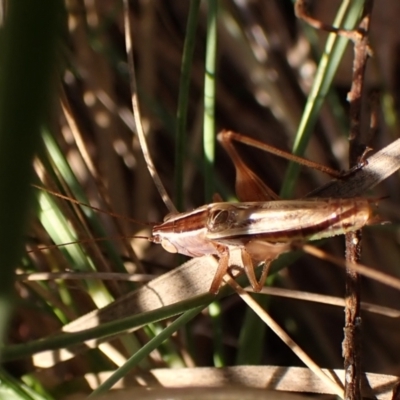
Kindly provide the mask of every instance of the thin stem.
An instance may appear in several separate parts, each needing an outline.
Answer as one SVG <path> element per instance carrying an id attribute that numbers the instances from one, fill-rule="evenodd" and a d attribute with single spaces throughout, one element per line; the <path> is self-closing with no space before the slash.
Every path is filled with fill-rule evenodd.
<path id="1" fill-rule="evenodd" d="M 345 394 L 345 398 L 351 400 L 357 400 L 361 398 L 361 375 L 362 371 L 361 360 L 361 324 L 360 301 L 360 277 L 358 273 L 350 268 L 346 268 L 346 280 L 345 335 L 343 343 L 344 368 L 346 372 Z M 368 35 L 371 13 L 373 4 L 373 0 L 366 0 L 364 8 L 364 15 L 358 27 L 359 39 L 355 41 L 354 48 L 353 73 L 351 90 L 348 95 L 350 103 L 349 162 L 350 168 L 356 166 L 362 158 L 365 148 L 360 142 L 361 130 L 361 116 L 362 96 L 365 80 L 365 70 L 369 52 Z M 346 261 L 353 263 L 359 263 L 361 256 L 361 230 L 346 234 Z"/>
<path id="2" fill-rule="evenodd" d="M 208 202 L 211 200 L 214 193 L 214 173 L 215 141 L 215 120 L 216 76 L 217 35 L 217 24 L 218 4 L 218 0 L 208 0 L 207 38 L 205 70 L 204 95 L 204 121 L 203 138 L 205 179 L 205 201 Z"/>
<path id="3" fill-rule="evenodd" d="M 168 209 L 172 213 L 178 213 L 164 186 L 158 174 L 151 157 L 144 132 L 138 99 L 136 77 L 133 50 L 132 31 L 130 21 L 129 4 L 128 0 L 123 0 L 124 10 L 125 45 L 128 61 L 130 75 L 131 95 L 131 99 L 134 118 L 138 137 L 145 161 L 149 172 L 155 184 L 160 195 Z"/>

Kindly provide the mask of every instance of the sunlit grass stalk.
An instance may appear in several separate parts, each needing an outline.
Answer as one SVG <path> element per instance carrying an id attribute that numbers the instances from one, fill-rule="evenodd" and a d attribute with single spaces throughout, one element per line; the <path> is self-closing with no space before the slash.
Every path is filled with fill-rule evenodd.
<path id="1" fill-rule="evenodd" d="M 207 33 L 204 88 L 204 107 L 203 138 L 205 181 L 205 202 L 211 201 L 214 191 L 214 172 L 215 150 L 215 114 L 216 92 L 216 68 L 217 46 L 217 28 L 218 0 L 208 0 Z"/>
<path id="2" fill-rule="evenodd" d="M 332 33 L 328 37 L 324 51 L 318 66 L 317 72 L 298 128 L 292 150 L 294 154 L 302 156 L 304 152 L 317 120 L 322 106 L 349 40 Z M 364 5 L 364 0 L 348 0 L 342 2 L 332 26 L 342 27 L 346 29 L 353 29 L 358 22 Z M 300 166 L 294 163 L 290 163 L 286 172 L 280 195 L 284 198 L 290 198 L 293 191 L 297 176 L 299 172 Z"/>
<path id="3" fill-rule="evenodd" d="M 215 141 L 216 129 L 215 116 L 216 94 L 217 53 L 217 34 L 218 12 L 218 0 L 208 0 L 207 33 L 204 90 L 204 111 L 203 134 L 204 164 L 205 194 L 205 202 L 211 202 L 215 191 L 214 165 L 215 161 Z M 213 340 L 214 354 L 213 356 L 216 366 L 224 366 L 224 361 L 221 329 L 221 308 L 219 302 L 214 302 L 212 306 L 212 311 L 209 316 L 213 319 Z"/>
<path id="4" fill-rule="evenodd" d="M 204 306 L 200 306 L 187 311 L 164 329 L 161 332 L 145 345 L 127 361 L 124 365 L 119 368 L 102 384 L 95 390 L 91 394 L 89 397 L 95 396 L 105 392 L 121 379 L 145 357 L 149 355 L 152 351 L 158 347 L 174 333 L 179 329 L 186 324 L 203 310 Z"/>
<path id="5" fill-rule="evenodd" d="M 42 351 L 62 348 L 74 345 L 90 339 L 98 339 L 116 334 L 131 329 L 136 328 L 172 317 L 197 307 L 205 307 L 214 299 L 210 294 L 201 296 L 180 302 L 151 311 L 138 314 L 125 318 L 105 323 L 94 328 L 71 333 L 65 333 L 26 343 L 10 346 L 4 349 L 4 361 L 22 358 Z"/>
<path id="6" fill-rule="evenodd" d="M 61 179 L 60 186 L 61 188 L 65 183 L 75 199 L 88 205 L 89 201 L 83 189 L 77 179 L 68 162 L 52 134 L 49 130 L 43 130 L 42 137 L 50 163 L 46 164 L 46 169 L 48 173 L 53 173 L 53 176 Z M 96 237 L 103 237 L 107 236 L 102 223 L 97 213 L 88 207 L 82 206 L 80 208 L 82 212 L 86 217 Z M 108 241 L 104 241 L 104 246 L 109 257 L 110 257 L 114 267 L 119 272 L 126 272 L 120 256 L 114 245 Z"/>

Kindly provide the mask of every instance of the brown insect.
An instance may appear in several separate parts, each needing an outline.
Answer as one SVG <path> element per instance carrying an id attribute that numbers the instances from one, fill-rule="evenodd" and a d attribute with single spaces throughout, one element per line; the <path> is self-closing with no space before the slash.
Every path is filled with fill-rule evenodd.
<path id="1" fill-rule="evenodd" d="M 218 136 L 228 150 L 237 170 L 237 196 L 242 202 L 238 203 L 218 202 L 206 205 L 189 212 L 166 216 L 164 223 L 154 226 L 151 240 L 162 245 L 168 252 L 183 254 L 192 257 L 198 257 L 204 255 L 216 255 L 219 259 L 219 265 L 210 289 L 210 293 L 217 293 L 229 266 L 229 256 L 232 251 L 239 250 L 244 269 L 254 291 L 260 291 L 265 281 L 271 262 L 284 252 L 290 251 L 294 242 L 301 242 L 335 236 L 359 229 L 375 220 L 372 216 L 370 204 L 376 201 L 360 198 L 349 199 L 317 198 L 310 198 L 299 200 L 277 200 L 278 196 L 269 189 L 244 163 L 239 157 L 231 142 L 233 136 L 238 140 L 243 137 L 230 131 L 224 131 Z M 264 261 L 263 271 L 259 280 L 256 279 L 254 267 Z M 278 150 L 279 155 L 289 158 L 293 157 Z"/>
<path id="2" fill-rule="evenodd" d="M 161 244 L 165 250 L 171 253 L 178 253 L 192 257 L 207 255 L 217 256 L 219 260 L 218 268 L 210 288 L 211 293 L 217 293 L 229 268 L 230 253 L 239 252 L 243 268 L 254 291 L 260 291 L 264 284 L 271 262 L 283 253 L 291 250 L 294 244 L 335 236 L 359 229 L 368 224 L 375 223 L 379 220 L 374 216 L 370 205 L 377 201 L 358 197 L 348 199 L 315 197 L 296 200 L 281 200 L 242 160 L 234 148 L 232 140 L 239 141 L 256 146 L 280 156 L 320 170 L 341 179 L 346 178 L 343 174 L 307 160 L 300 158 L 231 131 L 223 131 L 218 136 L 220 141 L 229 154 L 236 168 L 236 191 L 240 202 L 236 203 L 218 201 L 184 213 L 168 214 L 163 223 L 153 225 L 150 241 Z M 264 265 L 260 278 L 256 278 L 255 267 L 263 261 Z"/>

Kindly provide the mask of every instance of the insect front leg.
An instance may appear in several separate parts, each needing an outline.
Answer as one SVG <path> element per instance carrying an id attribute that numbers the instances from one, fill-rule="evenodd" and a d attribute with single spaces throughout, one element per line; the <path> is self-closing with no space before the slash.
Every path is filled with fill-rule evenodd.
<path id="1" fill-rule="evenodd" d="M 255 293 L 256 292 L 260 292 L 264 285 L 270 270 L 270 266 L 272 262 L 276 257 L 268 257 L 263 261 L 264 263 L 261 275 L 258 281 L 255 272 L 255 264 L 251 254 L 247 250 L 245 246 L 240 249 L 240 262 L 238 259 L 239 265 L 241 261 L 240 269 L 245 272 L 248 279 Z M 229 266 L 231 253 L 228 247 L 224 246 L 219 255 L 219 264 L 210 288 L 209 292 L 213 294 L 217 294 L 222 284 L 225 274 L 229 273 L 231 267 Z"/>
<path id="2" fill-rule="evenodd" d="M 270 266 L 272 261 L 268 259 L 264 261 L 262 272 L 259 280 L 257 280 L 255 273 L 255 268 L 251 256 L 245 248 L 241 248 L 241 255 L 244 269 L 247 276 L 252 287 L 255 292 L 260 292 L 264 285 L 267 277 L 270 270 Z"/>
<path id="3" fill-rule="evenodd" d="M 255 292 L 260 292 L 264 284 L 269 272 L 271 261 L 267 260 L 265 262 L 261 276 L 258 281 L 255 274 L 255 269 L 253 261 L 251 256 L 244 246 L 241 250 L 241 261 L 242 265 L 240 269 L 243 268 L 247 276 L 252 287 Z M 209 290 L 211 294 L 217 294 L 222 284 L 225 274 L 229 273 L 230 252 L 228 247 L 224 247 L 222 251 L 219 255 L 219 260 L 218 267 L 213 280 L 211 286 Z"/>
<path id="4" fill-rule="evenodd" d="M 219 255 L 219 260 L 218 267 L 212 282 L 209 292 L 213 294 L 217 294 L 222 284 L 224 276 L 227 272 L 228 270 L 230 254 L 229 249 L 228 247 L 225 247 Z"/>

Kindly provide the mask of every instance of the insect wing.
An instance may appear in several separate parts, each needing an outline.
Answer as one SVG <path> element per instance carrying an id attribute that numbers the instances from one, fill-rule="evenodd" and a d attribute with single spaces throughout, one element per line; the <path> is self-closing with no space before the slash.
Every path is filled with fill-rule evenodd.
<path id="1" fill-rule="evenodd" d="M 291 242 L 297 240 L 315 240 L 340 234 L 359 229 L 364 226 L 370 221 L 372 213 L 370 203 L 367 199 L 359 198 L 355 199 L 324 199 L 290 200 L 267 202 L 229 203 L 215 204 L 209 215 L 219 215 L 220 223 L 208 223 L 208 228 L 207 238 L 222 243 L 232 245 L 239 245 L 254 240 L 263 240 L 273 243 Z"/>

